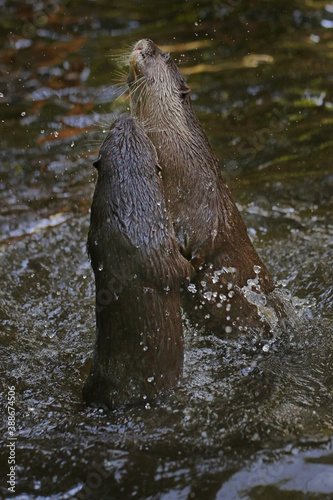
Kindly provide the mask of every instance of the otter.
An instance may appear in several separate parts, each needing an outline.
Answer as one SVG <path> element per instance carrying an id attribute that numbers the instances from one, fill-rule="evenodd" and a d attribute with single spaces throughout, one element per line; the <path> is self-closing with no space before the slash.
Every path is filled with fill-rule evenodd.
<path id="1" fill-rule="evenodd" d="M 142 123 L 157 151 L 162 171 L 164 190 L 168 209 L 170 213 L 181 253 L 192 264 L 196 273 L 185 295 L 185 308 L 195 325 L 204 326 L 206 330 L 222 337 L 252 328 L 263 333 L 270 333 L 284 314 L 282 301 L 276 293 L 274 280 L 252 244 L 245 225 L 221 173 L 218 161 L 213 152 L 191 104 L 190 89 L 180 71 L 170 55 L 162 51 L 150 39 L 144 39 L 136 43 L 130 55 L 130 67 L 127 81 L 130 91 L 131 113 Z"/>
<path id="2" fill-rule="evenodd" d="M 181 377 L 183 362 L 183 334 L 180 310 L 180 282 L 193 273 L 190 263 L 180 254 L 172 224 L 166 209 L 163 187 L 156 150 L 137 120 L 128 115 L 122 115 L 110 126 L 110 131 L 101 148 L 98 159 L 94 164 L 99 172 L 92 203 L 90 226 L 88 236 L 88 248 L 96 284 L 96 332 L 95 347 L 91 370 L 83 389 L 83 396 L 86 402 L 98 404 L 113 409 L 121 406 L 147 402 L 162 390 L 167 390 L 174 386 Z"/>

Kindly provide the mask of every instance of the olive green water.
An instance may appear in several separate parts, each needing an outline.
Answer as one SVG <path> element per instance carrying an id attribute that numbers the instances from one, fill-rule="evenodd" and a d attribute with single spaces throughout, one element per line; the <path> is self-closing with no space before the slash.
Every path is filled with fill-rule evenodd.
<path id="1" fill-rule="evenodd" d="M 0 219 L 1 235 L 0 272 L 2 443 L 0 456 L 1 498 L 29 499 L 218 499 L 222 500 L 333 499 L 332 197 L 333 185 L 333 5 L 326 1 L 288 1 L 162 2 L 55 1 L 27 2 L 0 0 L 0 142 Z M 128 71 L 119 58 L 108 57 L 147 36 L 174 55 L 191 87 L 194 106 L 207 133 L 257 249 L 274 274 L 291 293 L 306 327 L 301 333 L 270 343 L 245 338 L 224 342 L 187 329 L 184 377 L 182 385 L 150 406 L 112 413 L 84 406 L 80 389 L 88 372 L 94 337 L 94 281 L 85 250 L 94 180 L 92 164 L 113 114 L 128 111 L 129 101 L 121 93 L 119 70 Z M 7 404 L 8 386 L 16 386 L 16 493 L 7 490 L 8 459 Z"/>

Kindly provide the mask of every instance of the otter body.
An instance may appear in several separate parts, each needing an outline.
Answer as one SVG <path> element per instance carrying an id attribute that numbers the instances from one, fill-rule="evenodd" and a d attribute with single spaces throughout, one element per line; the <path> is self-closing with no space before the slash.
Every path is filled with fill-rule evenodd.
<path id="1" fill-rule="evenodd" d="M 220 336 L 252 326 L 268 331 L 281 315 L 281 304 L 274 294 L 274 281 L 249 239 L 246 227 L 220 172 L 220 168 L 203 130 L 192 108 L 189 88 L 175 63 L 150 40 L 144 39 L 136 44 L 130 56 L 130 70 L 128 79 L 131 101 L 131 111 L 144 125 L 151 140 L 155 146 L 163 171 L 162 175 L 167 206 L 172 218 L 180 251 L 191 262 L 196 272 L 186 297 L 187 311 L 197 325 L 202 326 Z M 266 312 L 271 319 L 265 320 Z"/>
<path id="2" fill-rule="evenodd" d="M 191 273 L 191 267 L 179 252 L 173 228 L 165 207 L 162 181 L 155 148 L 136 119 L 124 114 L 114 122 L 101 148 L 99 158 L 94 164 L 98 171 L 98 178 L 92 203 L 88 247 L 96 283 L 96 339 L 92 368 L 83 390 L 84 400 L 113 408 L 126 404 L 139 403 L 150 399 L 159 391 L 174 386 L 181 375 L 183 362 L 183 336 L 180 312 L 180 282 Z"/>

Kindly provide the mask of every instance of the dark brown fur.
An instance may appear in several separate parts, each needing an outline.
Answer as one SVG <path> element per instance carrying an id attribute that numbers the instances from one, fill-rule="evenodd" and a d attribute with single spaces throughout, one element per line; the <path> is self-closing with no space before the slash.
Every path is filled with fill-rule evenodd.
<path id="1" fill-rule="evenodd" d="M 168 389 L 176 384 L 182 372 L 183 358 L 183 336 L 180 312 L 180 281 L 191 273 L 191 267 L 179 252 L 172 225 L 168 218 L 164 200 L 162 181 L 155 148 L 136 119 L 124 115 L 115 121 L 101 148 L 98 161 L 94 164 L 98 170 L 98 177 L 91 209 L 91 220 L 88 239 L 88 247 L 96 283 L 96 340 L 92 369 L 84 387 L 83 394 L 86 401 L 104 405 L 110 408 L 149 400 L 162 389 Z"/>
<path id="2" fill-rule="evenodd" d="M 187 296 L 187 310 L 196 322 L 220 336 L 244 327 L 259 326 L 267 332 L 277 320 L 281 312 L 281 303 L 270 294 L 274 289 L 273 279 L 250 241 L 245 224 L 221 175 L 219 166 L 203 130 L 192 108 L 190 90 L 175 63 L 150 40 L 142 40 L 136 44 L 130 57 L 130 71 L 128 79 L 131 95 L 131 111 L 143 124 L 158 153 L 159 161 L 163 169 L 163 181 L 167 205 L 173 221 L 178 242 L 182 253 L 194 266 L 196 273 Z M 269 319 L 264 319 L 268 312 Z"/>

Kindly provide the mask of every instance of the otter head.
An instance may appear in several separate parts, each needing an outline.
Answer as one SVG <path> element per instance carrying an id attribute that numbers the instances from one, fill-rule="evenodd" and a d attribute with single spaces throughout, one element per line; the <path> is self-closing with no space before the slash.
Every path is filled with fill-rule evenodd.
<path id="1" fill-rule="evenodd" d="M 156 150 L 152 143 L 147 136 L 141 123 L 135 118 L 127 114 L 123 114 L 116 119 L 110 126 L 110 131 L 103 144 L 100 150 L 98 159 L 93 164 L 96 169 L 101 173 L 107 172 L 111 174 L 114 171 L 116 163 L 126 165 L 127 170 L 133 169 L 143 164 L 142 153 L 144 151 L 146 160 L 148 164 L 158 163 Z M 161 168 L 157 167 L 158 171 Z"/>
<path id="2" fill-rule="evenodd" d="M 161 50 L 150 39 L 143 39 L 136 43 L 130 56 L 130 69 L 127 81 L 130 89 L 132 113 L 136 116 L 148 126 L 156 127 L 160 122 L 163 127 L 167 124 L 169 115 L 174 116 L 174 112 L 181 116 L 184 102 L 188 97 L 190 90 L 177 66 L 169 55 Z"/>

